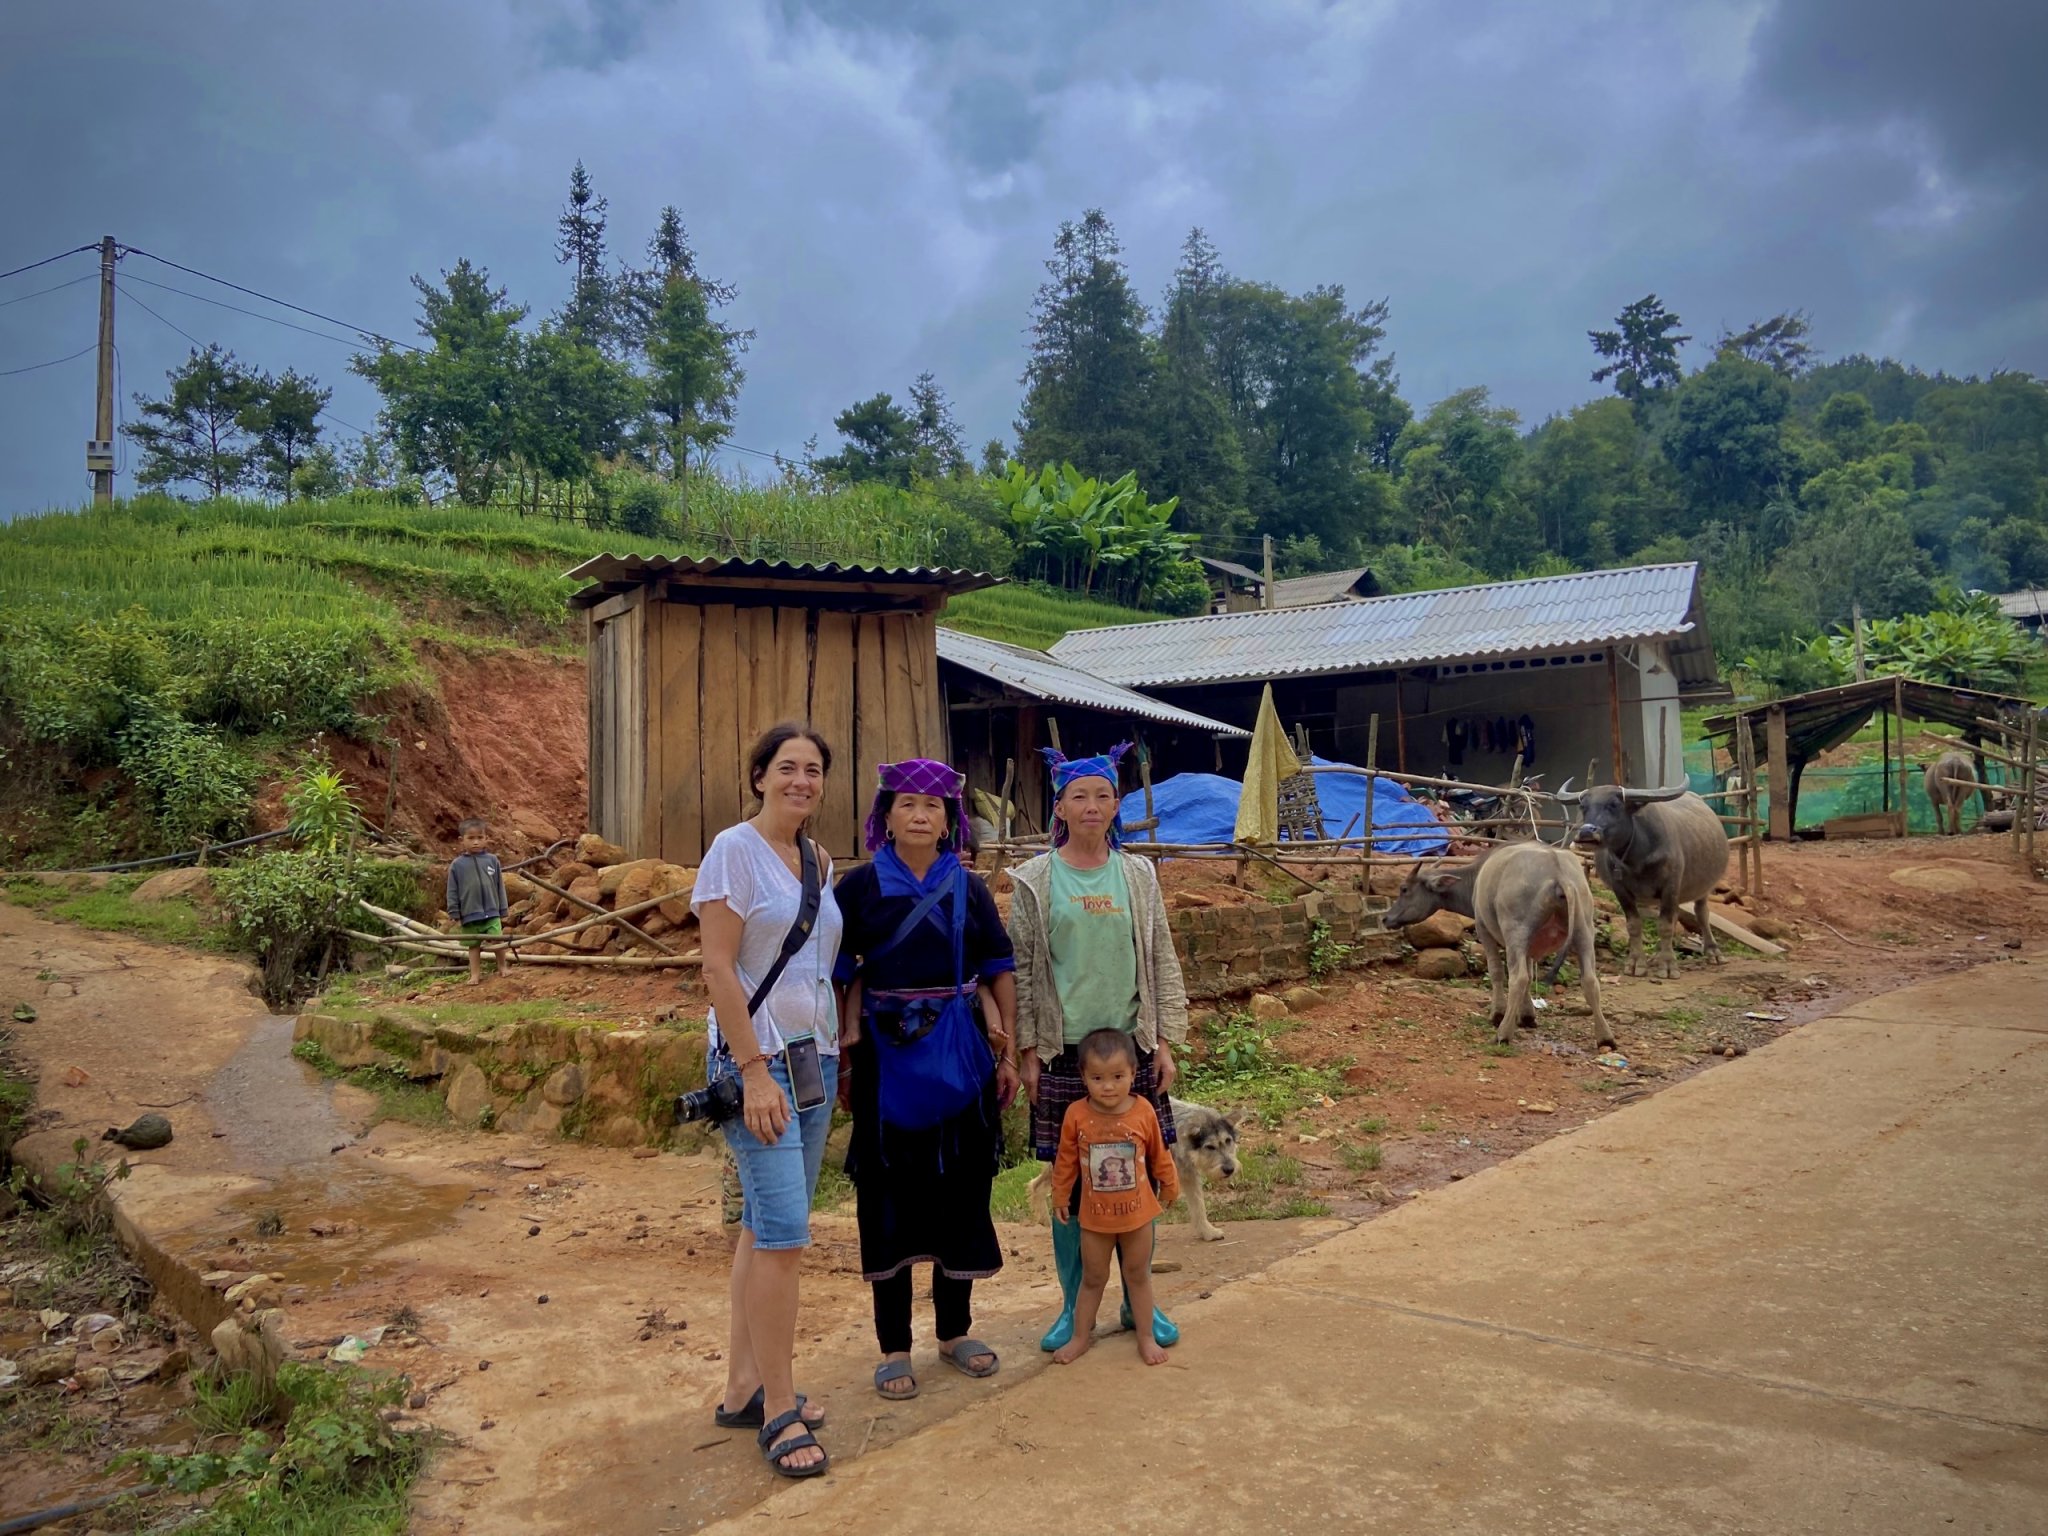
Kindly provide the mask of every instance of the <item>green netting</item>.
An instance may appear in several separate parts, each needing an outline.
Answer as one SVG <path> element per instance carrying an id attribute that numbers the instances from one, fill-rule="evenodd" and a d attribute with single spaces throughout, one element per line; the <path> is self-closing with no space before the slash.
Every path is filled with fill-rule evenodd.
<path id="1" fill-rule="evenodd" d="M 1885 775 L 1882 767 L 1874 763 L 1866 766 L 1842 767 L 1809 766 L 1801 777 L 1797 810 L 1797 826 L 1815 826 L 1838 817 L 1885 811 Z M 1685 764 L 1690 788 L 1699 793 L 1726 788 L 1727 771 L 1713 768 L 1714 756 L 1704 741 L 1686 749 Z M 1938 830 L 1917 763 L 1910 776 L 1906 802 L 1908 834 L 1934 835 Z M 1975 826 L 1985 810 L 1982 795 L 1974 795 L 1963 808 L 1963 826 L 1966 831 Z M 2001 765 L 1987 761 L 1985 783 L 2003 784 L 2007 776 Z M 1769 773 L 1759 769 L 1760 790 L 1768 794 Z M 1897 809 L 1898 786 L 1894 769 L 1891 809 Z"/>

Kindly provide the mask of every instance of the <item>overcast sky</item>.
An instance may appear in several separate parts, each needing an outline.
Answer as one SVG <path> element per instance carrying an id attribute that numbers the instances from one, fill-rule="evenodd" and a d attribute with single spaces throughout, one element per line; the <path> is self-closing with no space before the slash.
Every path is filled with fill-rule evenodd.
<path id="1" fill-rule="evenodd" d="M 1929 369 L 2048 371 L 2048 146 L 2037 99 L 2048 6 L 2014 0 L 1672 0 L 1506 3 L 882 0 L 351 0 L 347 3 L 4 0 L 0 19 L 0 272 L 109 233 L 135 246 L 394 336 L 414 336 L 412 275 L 475 260 L 541 313 L 562 302 L 553 223 L 579 155 L 609 202 L 612 252 L 638 258 L 662 204 L 679 206 L 705 270 L 740 286 L 735 320 L 757 330 L 734 441 L 793 454 L 849 401 L 935 371 L 974 443 L 1011 432 L 1031 296 L 1058 222 L 1100 205 L 1117 224 L 1140 292 L 1156 300 L 1190 225 L 1206 227 L 1231 271 L 1295 289 L 1337 282 L 1356 299 L 1387 297 L 1403 395 L 1418 406 L 1477 383 L 1532 423 L 1594 395 L 1585 331 L 1653 289 L 1687 321 L 1696 366 L 1719 327 L 1804 306 L 1823 354 L 1890 353 Z M 373 423 L 375 394 L 345 372 L 350 347 L 211 307 L 142 279 L 267 308 L 129 256 L 118 322 L 123 394 L 157 389 L 196 336 L 273 371 L 292 365 L 335 385 L 332 432 Z M 0 516 L 84 500 L 94 372 L 91 356 L 0 380 Z M 67 356 L 94 341 L 96 284 L 25 296 L 96 269 L 82 256 L 0 283 L 0 374 Z"/>

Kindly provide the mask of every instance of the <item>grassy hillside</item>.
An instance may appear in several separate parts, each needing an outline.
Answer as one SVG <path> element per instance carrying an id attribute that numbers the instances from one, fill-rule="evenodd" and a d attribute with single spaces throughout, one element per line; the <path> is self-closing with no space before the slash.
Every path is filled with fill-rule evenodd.
<path id="1" fill-rule="evenodd" d="M 576 586 L 563 573 L 595 553 L 698 554 L 886 564 L 977 563 L 1006 549 L 1001 532 L 940 511 L 926 524 L 900 498 L 713 486 L 693 499 L 693 536 L 668 541 L 502 512 L 350 499 L 284 506 L 139 500 L 100 511 L 42 515 L 0 525 L 0 864 L 166 850 L 241 831 L 251 798 L 279 759 L 316 732 L 377 736 L 382 730 L 365 718 L 392 689 L 429 683 L 415 659 L 418 641 L 569 648 L 581 640 L 565 601 Z M 968 595 L 949 610 L 948 622 L 976 634 L 1043 649 L 1071 628 L 1143 619 L 1150 615 L 1025 587 L 1005 587 Z"/>

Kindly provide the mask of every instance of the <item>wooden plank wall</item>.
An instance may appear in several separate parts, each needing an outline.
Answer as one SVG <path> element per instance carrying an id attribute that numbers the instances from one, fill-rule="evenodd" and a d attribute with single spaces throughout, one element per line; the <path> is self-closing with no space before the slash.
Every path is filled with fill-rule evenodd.
<path id="1" fill-rule="evenodd" d="M 860 614 L 790 607 L 696 604 L 656 599 L 636 602 L 589 629 L 590 826 L 635 854 L 694 866 L 712 837 L 755 811 L 745 760 L 758 734 L 782 720 L 809 720 L 832 746 L 835 760 L 815 832 L 837 857 L 857 856 L 877 763 L 915 756 L 946 758 L 949 732 L 937 661 L 935 614 Z"/>

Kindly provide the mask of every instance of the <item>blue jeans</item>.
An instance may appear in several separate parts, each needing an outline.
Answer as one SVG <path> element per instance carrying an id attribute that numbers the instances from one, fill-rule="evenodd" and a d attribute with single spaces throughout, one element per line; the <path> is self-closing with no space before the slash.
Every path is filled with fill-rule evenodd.
<path id="1" fill-rule="evenodd" d="M 771 1146 L 757 1138 L 738 1115 L 721 1126 L 737 1165 L 743 1193 L 742 1226 L 753 1235 L 757 1250 L 802 1249 L 810 1244 L 809 1216 L 822 1164 L 835 1100 L 839 1058 L 834 1055 L 820 1057 L 825 1093 L 824 1104 L 792 1115 L 780 1139 Z M 779 1053 L 767 1062 L 772 1077 L 792 1106 L 793 1101 L 786 1062 Z M 722 1052 L 713 1055 L 709 1074 L 712 1079 L 732 1074 L 731 1059 Z"/>

